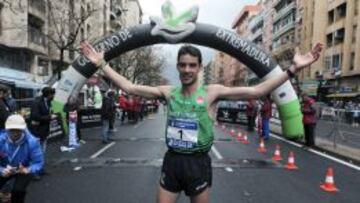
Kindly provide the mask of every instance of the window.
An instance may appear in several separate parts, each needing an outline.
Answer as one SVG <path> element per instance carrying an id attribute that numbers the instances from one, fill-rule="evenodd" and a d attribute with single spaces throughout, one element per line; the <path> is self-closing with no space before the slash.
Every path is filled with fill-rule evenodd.
<path id="1" fill-rule="evenodd" d="M 334 55 L 333 54 L 332 63 L 332 68 L 336 70 L 340 70 L 341 68 L 341 56 L 338 54 Z"/>
<path id="2" fill-rule="evenodd" d="M 336 8 L 336 14 L 337 12 L 336 19 L 340 19 L 345 17 L 346 15 L 346 5 L 348 4 L 344 3 L 342 4 Z"/>
<path id="3" fill-rule="evenodd" d="M 334 21 L 334 10 L 330 10 L 332 11 L 328 12 L 328 23 L 329 25 L 333 23 Z"/>
<path id="4" fill-rule="evenodd" d="M 87 31 L 86 29 L 87 33 L 87 38 L 90 39 L 91 34 L 90 36 L 91 31 L 91 27 L 88 23 L 87 27 Z"/>
<path id="5" fill-rule="evenodd" d="M 331 47 L 333 43 L 333 33 L 331 33 L 327 35 L 327 47 Z"/>
<path id="6" fill-rule="evenodd" d="M 335 45 L 339 44 L 344 42 L 345 29 L 343 28 L 338 30 L 334 33 L 334 41 Z"/>
<path id="7" fill-rule="evenodd" d="M 355 53 L 353 52 L 351 53 L 350 66 L 350 70 L 354 70 L 355 58 Z"/>
<path id="8" fill-rule="evenodd" d="M 81 27 L 80 32 L 81 41 L 84 41 L 85 39 L 85 35 L 83 27 L 82 29 Z"/>
<path id="9" fill-rule="evenodd" d="M 48 66 L 49 62 L 48 61 L 44 59 L 38 58 L 38 75 L 41 76 L 45 76 L 49 75 Z"/>
<path id="10" fill-rule="evenodd" d="M 325 66 L 326 70 L 330 70 L 331 68 L 331 57 L 330 56 L 326 56 L 325 59 Z"/>
<path id="11" fill-rule="evenodd" d="M 29 34 L 29 38 L 30 42 L 34 43 L 38 45 L 43 46 L 45 47 L 46 43 L 46 39 L 44 34 L 43 33 L 42 29 L 43 29 L 44 22 L 40 19 L 34 16 L 29 14 L 28 17 L 28 23 L 29 27 L 28 30 Z"/>
<path id="12" fill-rule="evenodd" d="M 355 0 L 354 13 L 355 17 L 356 16 L 358 15 L 359 5 L 359 0 Z"/>

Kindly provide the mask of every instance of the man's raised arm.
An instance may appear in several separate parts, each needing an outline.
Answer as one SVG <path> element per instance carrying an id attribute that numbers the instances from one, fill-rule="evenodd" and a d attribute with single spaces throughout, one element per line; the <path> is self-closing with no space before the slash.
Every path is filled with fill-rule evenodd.
<path id="1" fill-rule="evenodd" d="M 319 57 L 323 47 L 323 45 L 318 43 L 309 53 L 301 55 L 297 47 L 295 53 L 293 60 L 293 65 L 287 70 L 278 75 L 264 81 L 257 85 L 253 87 L 227 87 L 220 85 L 213 85 L 211 88 L 215 95 L 213 96 L 217 99 L 232 99 L 236 100 L 241 99 L 258 98 L 266 95 L 270 93 L 275 89 L 280 86 L 287 81 L 290 77 L 295 76 L 296 73 L 302 69 L 309 66 L 316 61 Z"/>
<path id="2" fill-rule="evenodd" d="M 133 94 L 149 98 L 153 98 L 164 97 L 167 91 L 169 91 L 171 87 L 169 86 L 161 86 L 155 87 L 139 85 L 134 84 L 118 73 L 111 68 L 104 60 L 104 52 L 97 52 L 88 42 L 84 42 L 80 44 L 83 55 L 90 60 L 96 67 L 101 68 L 107 77 L 112 81 L 121 89 L 130 94 Z"/>

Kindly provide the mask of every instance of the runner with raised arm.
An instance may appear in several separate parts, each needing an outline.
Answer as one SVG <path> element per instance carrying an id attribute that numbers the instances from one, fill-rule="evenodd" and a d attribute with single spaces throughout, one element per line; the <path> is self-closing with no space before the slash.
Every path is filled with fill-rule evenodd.
<path id="1" fill-rule="evenodd" d="M 213 121 L 215 117 L 215 112 L 216 102 L 221 99 L 246 100 L 252 98 L 258 98 L 268 94 L 292 77 L 300 70 L 308 66 L 314 62 L 319 58 L 323 45 L 317 44 L 312 51 L 306 54 L 300 54 L 297 48 L 293 60 L 293 65 L 276 77 L 273 77 L 253 87 L 226 87 L 222 85 L 212 85 L 204 86 L 199 84 L 198 75 L 202 68 L 202 58 L 200 50 L 198 48 L 188 45 L 183 46 L 179 49 L 177 59 L 177 68 L 181 85 L 180 87 L 166 86 L 161 86 L 153 87 L 134 84 L 113 70 L 104 60 L 104 52 L 97 52 L 89 43 L 85 42 L 81 45 L 83 54 L 94 64 L 104 72 L 106 76 L 110 79 L 120 88 L 128 93 L 150 98 L 165 98 L 168 104 L 166 138 L 166 142 L 168 149 L 165 155 L 163 163 L 159 189 L 157 199 L 157 203 L 175 203 L 179 194 L 183 189 L 185 194 L 190 197 L 192 203 L 204 203 L 209 202 L 209 191 L 212 181 L 212 176 L 211 161 L 208 153 L 213 143 L 214 136 L 213 129 Z"/>

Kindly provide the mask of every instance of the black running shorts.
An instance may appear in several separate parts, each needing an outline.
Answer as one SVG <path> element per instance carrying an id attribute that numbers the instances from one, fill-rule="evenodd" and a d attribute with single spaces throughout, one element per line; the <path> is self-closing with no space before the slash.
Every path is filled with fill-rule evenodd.
<path id="1" fill-rule="evenodd" d="M 171 151 L 167 151 L 164 158 L 163 163 L 161 176 L 160 181 L 160 185 L 166 190 L 175 193 L 180 193 L 183 189 L 187 196 L 195 196 L 203 192 L 207 188 L 211 186 L 212 180 L 212 176 L 211 159 L 207 153 L 183 154 Z"/>

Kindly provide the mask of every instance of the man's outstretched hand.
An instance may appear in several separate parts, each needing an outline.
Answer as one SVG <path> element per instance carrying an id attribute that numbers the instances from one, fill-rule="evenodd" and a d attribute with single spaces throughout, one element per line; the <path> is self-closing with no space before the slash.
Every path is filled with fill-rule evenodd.
<path id="1" fill-rule="evenodd" d="M 85 41 L 83 42 L 82 42 L 80 46 L 81 46 L 81 50 L 85 57 L 89 59 L 95 66 L 99 67 L 99 66 L 104 58 L 104 53 L 103 51 L 99 52 L 96 51 L 93 46 L 86 41 Z"/>
<path id="2" fill-rule="evenodd" d="M 305 54 L 301 54 L 298 47 L 296 47 L 295 52 L 295 54 L 293 60 L 294 66 L 295 64 L 296 72 L 297 72 L 306 67 L 310 65 L 319 59 L 320 55 L 321 52 L 323 48 L 323 44 L 319 43 L 317 43 L 313 49 L 309 52 Z"/>

